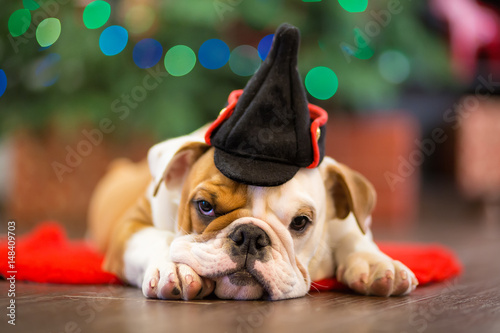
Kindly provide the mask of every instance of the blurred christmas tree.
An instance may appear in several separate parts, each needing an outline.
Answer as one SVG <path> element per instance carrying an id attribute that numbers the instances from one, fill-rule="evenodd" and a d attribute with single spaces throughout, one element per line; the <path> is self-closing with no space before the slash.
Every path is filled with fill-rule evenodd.
<path id="1" fill-rule="evenodd" d="M 197 58 L 193 69 L 184 75 L 172 76 L 167 73 L 163 61 L 166 52 L 176 45 L 185 45 L 197 55 L 201 45 L 208 40 L 216 38 L 225 42 L 232 52 L 242 44 L 258 48 L 260 41 L 282 23 L 287 22 L 299 27 L 302 33 L 302 43 L 299 58 L 299 69 L 304 78 L 312 68 L 323 66 L 334 71 L 339 81 L 337 93 L 324 101 L 310 99 L 330 111 L 341 109 L 359 111 L 389 108 L 403 90 L 414 89 L 428 91 L 453 86 L 445 42 L 426 24 L 427 6 L 425 2 L 411 1 L 369 1 L 368 8 L 361 13 L 350 13 L 338 1 L 228 0 L 200 0 L 178 1 L 140 0 L 109 1 L 112 15 L 104 26 L 97 29 L 88 29 L 83 22 L 83 12 L 90 1 L 48 0 L 17 0 L 4 3 L 0 16 L 0 69 L 5 70 L 8 85 L 4 95 L 0 97 L 1 130 L 6 131 L 21 127 L 41 130 L 50 124 L 71 131 L 84 122 L 98 123 L 105 118 L 111 119 L 116 126 L 115 135 L 122 136 L 136 130 L 150 133 L 159 138 L 185 133 L 215 118 L 231 90 L 243 87 L 248 79 L 248 70 L 240 66 L 253 66 L 250 71 L 255 70 L 256 59 L 244 59 L 241 64 L 230 62 L 217 69 L 206 69 Z M 102 30 L 113 25 L 124 26 L 128 32 L 128 42 L 124 50 L 117 55 L 107 56 L 100 50 L 99 41 Z M 134 45 L 146 38 L 156 39 L 162 47 L 160 62 L 148 69 L 139 68 L 134 60 Z M 61 35 L 51 47 L 41 48 L 36 37 L 36 30 L 42 19 L 55 17 L 61 21 Z M 31 25 L 27 32 L 18 37 L 13 37 L 8 25 L 12 13 L 22 8 L 30 9 Z"/>

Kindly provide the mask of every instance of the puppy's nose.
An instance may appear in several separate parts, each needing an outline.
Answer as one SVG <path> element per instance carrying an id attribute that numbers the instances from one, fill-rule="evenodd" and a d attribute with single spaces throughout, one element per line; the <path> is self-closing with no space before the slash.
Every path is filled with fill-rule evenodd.
<path id="1" fill-rule="evenodd" d="M 271 240 L 264 230 L 254 225 L 250 224 L 244 224 L 237 227 L 228 237 L 235 243 L 235 248 L 239 253 L 237 254 L 246 254 L 257 255 L 262 252 L 264 252 L 265 247 L 271 244 Z"/>

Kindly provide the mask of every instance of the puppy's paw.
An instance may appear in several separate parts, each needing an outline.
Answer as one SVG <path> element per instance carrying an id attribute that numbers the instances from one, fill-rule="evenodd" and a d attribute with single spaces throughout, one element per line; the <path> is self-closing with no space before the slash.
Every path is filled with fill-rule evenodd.
<path id="1" fill-rule="evenodd" d="M 168 299 L 181 299 L 185 300 L 200 299 L 212 293 L 215 286 L 214 281 L 201 277 L 188 266 L 183 264 L 177 264 L 170 262 L 165 262 L 161 264 L 152 264 L 147 268 L 142 285 L 142 290 L 144 295 L 149 298 Z"/>
<path id="2" fill-rule="evenodd" d="M 418 281 L 413 272 L 399 261 L 393 260 L 384 254 L 380 253 L 362 252 L 357 252 L 349 255 L 344 263 L 340 265 L 337 270 L 337 279 L 345 284 L 358 293 L 366 295 L 387 296 L 395 296 L 408 294 L 416 288 Z"/>

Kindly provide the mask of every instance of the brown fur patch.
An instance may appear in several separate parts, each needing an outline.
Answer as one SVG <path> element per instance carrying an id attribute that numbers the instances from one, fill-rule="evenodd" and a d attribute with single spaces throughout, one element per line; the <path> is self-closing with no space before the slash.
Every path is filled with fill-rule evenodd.
<path id="1" fill-rule="evenodd" d="M 308 206 L 304 206 L 300 208 L 295 215 L 296 216 L 306 216 L 312 221 L 316 220 L 315 219 L 315 211 L 313 207 Z"/>
<path id="2" fill-rule="evenodd" d="M 366 223 L 374 208 L 376 203 L 376 193 L 373 186 L 364 176 L 344 165 L 339 163 L 335 164 L 331 163 L 326 165 L 327 178 L 325 182 L 326 187 L 332 196 L 335 209 L 336 218 L 345 219 L 351 211 L 352 212 L 362 232 L 365 233 L 369 227 Z"/>
<path id="3" fill-rule="evenodd" d="M 247 186 L 233 181 L 223 175 L 215 166 L 213 162 L 214 150 L 213 148 L 195 162 L 187 178 L 183 188 L 178 219 L 179 222 L 178 229 L 187 234 L 194 232 L 207 235 L 222 229 L 239 217 L 250 215 L 249 211 L 244 211 L 248 204 Z M 214 208 L 216 216 L 211 219 L 200 215 L 197 207 L 196 202 L 201 200 L 208 201 Z"/>
<path id="4" fill-rule="evenodd" d="M 203 234 L 215 233 L 218 232 L 226 227 L 234 221 L 240 218 L 245 217 L 251 216 L 249 209 L 239 209 L 224 215 L 214 220 L 204 229 Z"/>
<path id="5" fill-rule="evenodd" d="M 93 193 L 89 207 L 88 214 L 88 232 L 93 242 L 102 253 L 106 252 L 113 232 L 123 216 L 137 201 L 145 192 L 151 180 L 148 164 L 146 160 L 136 163 L 124 159 L 120 159 L 113 162 L 105 176 L 101 179 Z"/>
<path id="6" fill-rule="evenodd" d="M 125 213 L 116 226 L 112 235 L 110 243 L 103 265 L 103 269 L 116 275 L 124 281 L 124 264 L 123 259 L 126 248 L 126 244 L 130 237 L 143 228 L 152 226 L 151 208 L 148 200 L 143 196 L 137 200 L 136 204 L 133 206 Z"/>

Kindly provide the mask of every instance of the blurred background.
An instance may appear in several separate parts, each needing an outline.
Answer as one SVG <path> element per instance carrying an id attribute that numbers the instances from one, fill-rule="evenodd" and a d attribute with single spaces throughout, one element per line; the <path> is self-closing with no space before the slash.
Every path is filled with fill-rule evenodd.
<path id="1" fill-rule="evenodd" d="M 125 157 L 138 161 L 146 157 L 148 148 L 156 142 L 189 132 L 216 118 L 231 91 L 242 88 L 267 55 L 274 30 L 284 21 L 301 29 L 302 40 L 299 58 L 299 69 L 311 102 L 325 108 L 330 116 L 327 143 L 328 154 L 364 174 L 375 185 L 379 197 L 374 219 L 375 227 L 409 232 L 431 212 L 438 216 L 442 207 L 465 209 L 479 216 L 491 212 L 500 199 L 500 8 L 498 1 L 454 0 L 411 1 L 407 0 L 288 0 L 106 0 L 3 0 L 0 16 L 0 215 L 3 226 L 9 220 L 15 220 L 19 230 L 28 230 L 41 221 L 56 220 L 67 226 L 73 236 L 82 236 L 85 229 L 86 210 L 93 189 L 113 158 Z"/>

